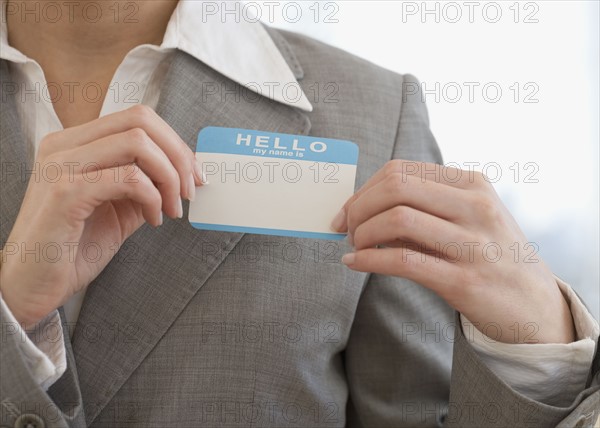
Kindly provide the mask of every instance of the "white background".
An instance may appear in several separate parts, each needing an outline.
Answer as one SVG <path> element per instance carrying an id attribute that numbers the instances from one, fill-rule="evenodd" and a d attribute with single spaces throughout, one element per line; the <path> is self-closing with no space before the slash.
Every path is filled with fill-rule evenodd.
<path id="1" fill-rule="evenodd" d="M 529 240 L 539 245 L 540 255 L 557 275 L 569 282 L 584 299 L 597 319 L 600 311 L 599 282 L 598 174 L 599 108 L 599 10 L 597 1 L 475 2 L 470 16 L 468 2 L 337 1 L 327 2 L 301 1 L 294 3 L 302 7 L 302 18 L 295 23 L 296 6 L 283 9 L 288 2 L 276 2 L 271 20 L 264 5 L 261 10 L 263 21 L 285 29 L 303 33 L 344 49 L 394 71 L 415 74 L 427 90 L 435 91 L 426 97 L 432 129 L 442 150 L 445 162 L 479 162 L 481 166 L 493 161 L 500 165 L 502 177 L 494 186 L 521 226 Z M 494 95 L 493 87 L 500 87 L 503 95 L 498 102 L 490 102 Z M 480 84 L 474 90 L 472 103 L 465 82 Z M 526 183 L 524 177 L 533 170 L 537 183 Z M 486 101 L 481 87 L 491 84 Z M 462 97 L 457 100 L 456 86 L 463 88 Z M 434 13 L 422 15 L 423 9 L 439 12 L 439 19 Z M 510 88 L 516 81 L 519 88 L 518 98 L 514 100 L 516 87 Z M 519 163 L 520 176 L 515 178 L 515 163 Z M 338 22 L 324 22 L 327 15 Z M 439 84 L 438 101 L 435 93 L 436 83 Z M 499 9 L 503 15 L 498 19 L 495 12 Z M 536 164 L 524 169 L 528 161 Z M 321 12 L 315 22 L 315 10 Z"/>

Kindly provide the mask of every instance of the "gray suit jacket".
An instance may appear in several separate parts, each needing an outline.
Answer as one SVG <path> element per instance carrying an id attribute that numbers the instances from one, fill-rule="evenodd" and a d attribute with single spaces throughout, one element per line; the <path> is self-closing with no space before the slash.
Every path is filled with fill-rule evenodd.
<path id="1" fill-rule="evenodd" d="M 60 427 L 291 426 L 362 426 L 367 427 L 434 426 L 548 426 L 595 420 L 598 416 L 599 387 L 590 385 L 569 408 L 555 408 L 528 399 L 512 390 L 485 367 L 463 337 L 454 312 L 439 298 L 425 288 L 404 279 L 353 272 L 338 262 L 349 247 L 343 243 L 195 230 L 185 221 L 167 221 L 161 228 L 142 227 L 89 287 L 71 344 L 67 336 L 68 370 L 46 393 L 34 382 L 20 351 L 19 338 L 12 333 L 2 312 L 1 387 L 2 424 L 9 426 L 39 417 L 47 427 Z M 352 140 L 360 146 L 357 188 L 393 157 L 441 163 L 440 153 L 428 126 L 427 112 L 419 94 L 406 96 L 402 88 L 417 81 L 411 76 L 397 75 L 344 52 L 296 34 L 268 30 L 308 94 L 310 85 L 335 83 L 339 89 L 335 97 L 312 99 L 315 109 L 310 115 L 264 98 L 254 103 L 232 97 L 201 97 L 206 82 L 235 84 L 185 53 L 177 52 L 166 78 L 157 111 L 193 148 L 199 130 L 208 125 L 248 128 Z M 13 97 L 1 89 L 0 144 L 2 164 L 31 162 L 23 143 Z M 4 246 L 18 211 L 28 182 L 12 178 L 1 183 L 1 239 Z M 11 81 L 9 66 L 1 62 L 2 89 Z"/>

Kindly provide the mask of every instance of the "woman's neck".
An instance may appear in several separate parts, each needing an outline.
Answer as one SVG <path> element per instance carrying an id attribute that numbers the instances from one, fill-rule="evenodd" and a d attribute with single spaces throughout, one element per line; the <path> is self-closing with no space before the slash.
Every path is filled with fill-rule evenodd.
<path id="1" fill-rule="evenodd" d="M 59 85 L 68 84 L 85 84 L 91 82 L 100 86 L 105 94 L 116 69 L 130 50 L 142 44 L 160 44 L 171 16 L 177 4 L 177 0 L 159 0 L 143 1 L 119 0 L 103 1 L 82 0 L 77 2 L 32 1 L 28 2 L 8 0 L 6 16 L 8 39 L 9 44 L 40 64 L 48 81 Z M 102 102 L 87 106 L 82 98 L 65 105 L 66 99 L 54 101 L 54 107 L 65 127 L 91 120 L 99 115 Z M 81 111 L 79 118 L 67 118 Z"/>

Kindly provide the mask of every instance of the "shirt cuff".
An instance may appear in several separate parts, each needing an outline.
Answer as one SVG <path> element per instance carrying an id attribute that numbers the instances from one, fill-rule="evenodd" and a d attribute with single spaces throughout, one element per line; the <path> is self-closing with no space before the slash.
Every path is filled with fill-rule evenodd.
<path id="1" fill-rule="evenodd" d="M 570 308 L 576 331 L 576 341 L 568 344 L 510 344 L 494 341 L 479 330 L 461 313 L 461 322 L 465 336 L 481 359 L 491 371 L 516 391 L 529 398 L 552 406 L 568 407 L 580 392 L 585 389 L 600 330 L 599 324 L 588 311 L 571 287 L 555 276 L 558 285 Z"/>
<path id="2" fill-rule="evenodd" d="M 66 352 L 63 331 L 60 317 L 57 310 L 54 311 L 34 326 L 31 330 L 25 331 L 23 327 L 19 324 L 10 310 L 2 298 L 0 296 L 0 304 L 7 317 L 7 322 L 11 323 L 17 329 L 16 333 L 20 339 L 18 342 L 22 353 L 36 383 L 46 391 L 52 385 L 63 375 L 66 370 L 67 365 L 66 360 Z"/>

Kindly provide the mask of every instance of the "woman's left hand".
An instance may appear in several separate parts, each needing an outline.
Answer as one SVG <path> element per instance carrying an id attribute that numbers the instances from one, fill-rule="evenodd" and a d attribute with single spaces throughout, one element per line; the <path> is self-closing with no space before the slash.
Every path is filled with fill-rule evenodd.
<path id="1" fill-rule="evenodd" d="M 348 200 L 334 221 L 333 228 L 339 232 L 348 231 L 348 238 L 355 251 L 344 256 L 342 261 L 354 270 L 403 277 L 414 281 L 432 290 L 484 332 L 493 331 L 492 339 L 508 343 L 570 343 L 575 339 L 571 313 L 551 271 L 536 255 L 537 245 L 529 243 L 487 179 L 480 173 L 441 166 L 436 164 L 393 160 L 380 169 L 357 193 Z M 494 329 L 481 328 L 494 324 Z"/>

